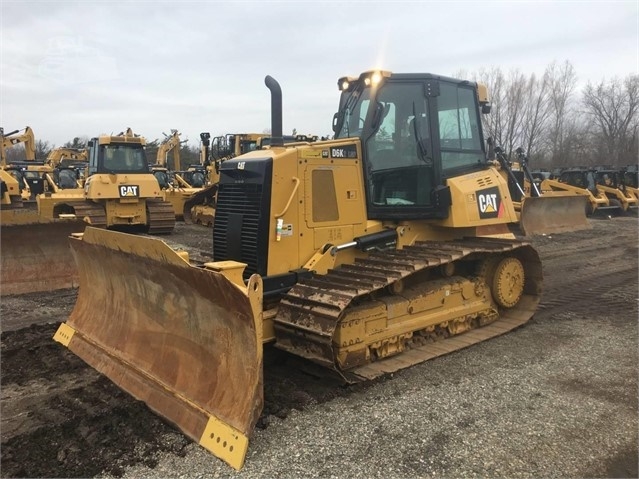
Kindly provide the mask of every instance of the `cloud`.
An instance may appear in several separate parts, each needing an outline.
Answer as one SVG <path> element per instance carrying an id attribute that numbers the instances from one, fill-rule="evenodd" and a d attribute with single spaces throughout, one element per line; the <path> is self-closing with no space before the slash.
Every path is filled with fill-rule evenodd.
<path id="1" fill-rule="evenodd" d="M 571 61 L 581 81 L 598 80 L 615 75 L 623 76 L 637 72 L 639 8 L 635 2 L 390 2 L 179 2 L 45 2 L 23 1 L 0 4 L 1 30 L 0 121 L 5 128 L 33 127 L 37 137 L 59 145 L 76 136 L 91 136 L 129 126 L 151 139 L 174 127 L 197 143 L 201 130 L 217 134 L 245 131 L 260 132 L 270 127 L 270 96 L 262 80 L 269 73 L 282 84 L 284 105 L 284 130 L 328 135 L 338 100 L 337 78 L 378 67 L 400 72 L 427 72 L 450 75 L 462 70 L 469 72 L 492 66 L 540 74 L 552 61 Z"/>

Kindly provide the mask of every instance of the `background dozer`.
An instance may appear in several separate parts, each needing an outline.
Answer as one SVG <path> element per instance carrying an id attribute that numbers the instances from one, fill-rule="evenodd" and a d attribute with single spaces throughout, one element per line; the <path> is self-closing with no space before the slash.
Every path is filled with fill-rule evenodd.
<path id="1" fill-rule="evenodd" d="M 175 250 L 159 239 L 91 228 L 69 241 L 80 268 L 80 289 L 74 310 L 54 338 L 235 468 L 242 467 L 250 435 L 263 407 L 263 346 L 265 342 L 332 370 L 348 382 L 366 380 L 419 363 L 509 331 L 531 319 L 538 305 L 542 287 L 542 265 L 532 245 L 516 239 L 507 227 L 517 219 L 504 177 L 487 160 L 480 116 L 490 110 L 485 86 L 430 74 L 394 74 L 383 70 L 339 79 L 340 107 L 333 120 L 334 140 L 285 146 L 282 137 L 281 88 L 269 75 L 264 82 L 271 91 L 272 135 L 270 148 L 241 155 L 221 163 L 213 237 L 213 262 L 200 264 L 189 260 L 188 252 Z"/>
<path id="2" fill-rule="evenodd" d="M 604 214 L 615 213 L 621 211 L 621 206 L 615 199 L 611 202 L 606 193 L 597 187 L 594 170 L 590 168 L 578 167 L 574 167 L 562 170 L 557 179 L 547 179 L 543 181 L 540 186 L 541 190 L 546 194 L 555 194 L 558 192 L 569 193 L 586 196 L 588 200 L 586 204 L 586 215 L 591 216 L 595 214 Z"/>
<path id="3" fill-rule="evenodd" d="M 8 133 L 1 132 L 2 145 L 0 149 L 0 184 L 2 199 L 0 206 L 0 295 L 52 290 L 77 286 L 78 274 L 68 244 L 68 236 L 85 228 L 81 220 L 53 216 L 51 198 L 59 189 L 56 179 L 56 166 L 48 162 L 36 161 L 35 135 L 30 127 Z M 12 155 L 8 150 L 19 145 L 24 146 L 24 154 Z"/>
<path id="4" fill-rule="evenodd" d="M 164 200 L 164 195 L 156 178 L 149 168 L 144 150 L 145 138 L 134 134 L 130 128 L 117 135 L 105 135 L 91 139 L 88 145 L 89 162 L 88 175 L 84 183 L 83 198 L 73 196 L 66 199 L 57 196 L 53 210 L 55 217 L 61 216 L 83 218 L 86 223 L 95 226 L 122 230 L 145 231 L 151 234 L 165 234 L 173 231 L 175 223 L 175 213 L 170 203 Z"/>
<path id="5" fill-rule="evenodd" d="M 624 173 L 621 169 L 608 166 L 598 166 L 594 168 L 594 173 L 597 190 L 605 195 L 611 203 L 618 206 L 624 213 L 631 212 L 636 212 L 639 205 L 639 200 L 635 194 L 630 189 L 626 187 L 624 179 Z"/>
<path id="6" fill-rule="evenodd" d="M 534 177 L 528 166 L 528 159 L 521 148 L 516 149 L 517 159 L 511 163 L 499 147 L 494 147 L 492 153 L 489 148 L 489 157 L 495 157 L 507 181 L 514 207 L 519 219 L 519 227 L 523 234 L 527 236 L 538 234 L 551 234 L 592 228 L 586 216 L 587 204 L 587 195 L 569 191 L 547 191 L 543 193 L 540 187 L 541 181 Z"/>

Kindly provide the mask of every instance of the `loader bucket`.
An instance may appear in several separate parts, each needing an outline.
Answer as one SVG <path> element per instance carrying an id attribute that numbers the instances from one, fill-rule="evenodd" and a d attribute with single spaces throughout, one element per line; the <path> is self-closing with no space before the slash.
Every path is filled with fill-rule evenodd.
<path id="1" fill-rule="evenodd" d="M 221 273 L 190 265 L 187 260 L 161 240 L 88 227 L 82 237 L 70 238 L 71 248 L 79 268 L 80 284 L 76 306 L 67 321 L 61 325 L 54 338 L 130 394 L 146 403 L 154 411 L 176 425 L 188 436 L 237 469 L 242 467 L 248 444 L 248 438 L 262 410 L 263 400 L 261 307 L 262 283 L 258 275 L 251 277 L 247 287 L 234 283 Z"/>
<path id="2" fill-rule="evenodd" d="M 5 295 L 56 290 L 78 286 L 78 274 L 69 245 L 68 236 L 75 232 L 80 232 L 84 230 L 85 222 L 69 222 L 10 225 L 3 225 L 0 229 L 0 295 Z"/>
<path id="3" fill-rule="evenodd" d="M 520 215 L 520 227 L 525 236 L 566 232 L 592 228 L 586 216 L 587 198 L 583 195 L 550 195 L 538 197 L 526 197 L 522 203 Z"/>

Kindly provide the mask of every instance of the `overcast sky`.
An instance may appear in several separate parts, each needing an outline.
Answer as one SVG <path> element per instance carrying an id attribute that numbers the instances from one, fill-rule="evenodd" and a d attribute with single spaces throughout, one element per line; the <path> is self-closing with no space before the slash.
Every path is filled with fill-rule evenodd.
<path id="1" fill-rule="evenodd" d="M 6 132 L 31 125 L 37 138 L 58 146 L 78 135 L 90 137 L 105 133 L 117 133 L 128 127 L 152 141 L 177 128 L 193 147 L 199 145 L 199 132 L 208 131 L 214 136 L 234 132 L 261 132 L 270 127 L 270 97 L 263 78 L 269 74 L 279 81 L 283 91 L 284 133 L 331 134 L 331 123 L 338 101 L 337 78 L 378 67 L 397 72 L 426 72 L 451 76 L 459 71 L 476 72 L 483 68 L 500 67 L 506 73 L 516 68 L 526 74 L 541 74 L 552 61 L 573 63 L 580 85 L 639 73 L 639 1 L 629 1 L 475 2 L 469 1 L 357 2 L 353 1 L 165 2 L 132 1 L 40 2 L 0 0 L 1 33 L 0 124 Z"/>

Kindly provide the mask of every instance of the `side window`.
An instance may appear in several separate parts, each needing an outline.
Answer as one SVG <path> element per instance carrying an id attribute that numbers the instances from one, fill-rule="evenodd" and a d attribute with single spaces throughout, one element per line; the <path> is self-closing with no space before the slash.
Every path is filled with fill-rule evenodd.
<path id="1" fill-rule="evenodd" d="M 440 146 L 442 154 L 442 167 L 444 171 L 474 165 L 485 160 L 482 149 L 478 115 L 478 109 L 474 90 L 471 88 L 442 83 L 440 87 L 440 95 L 438 99 L 438 117 L 440 136 Z"/>

